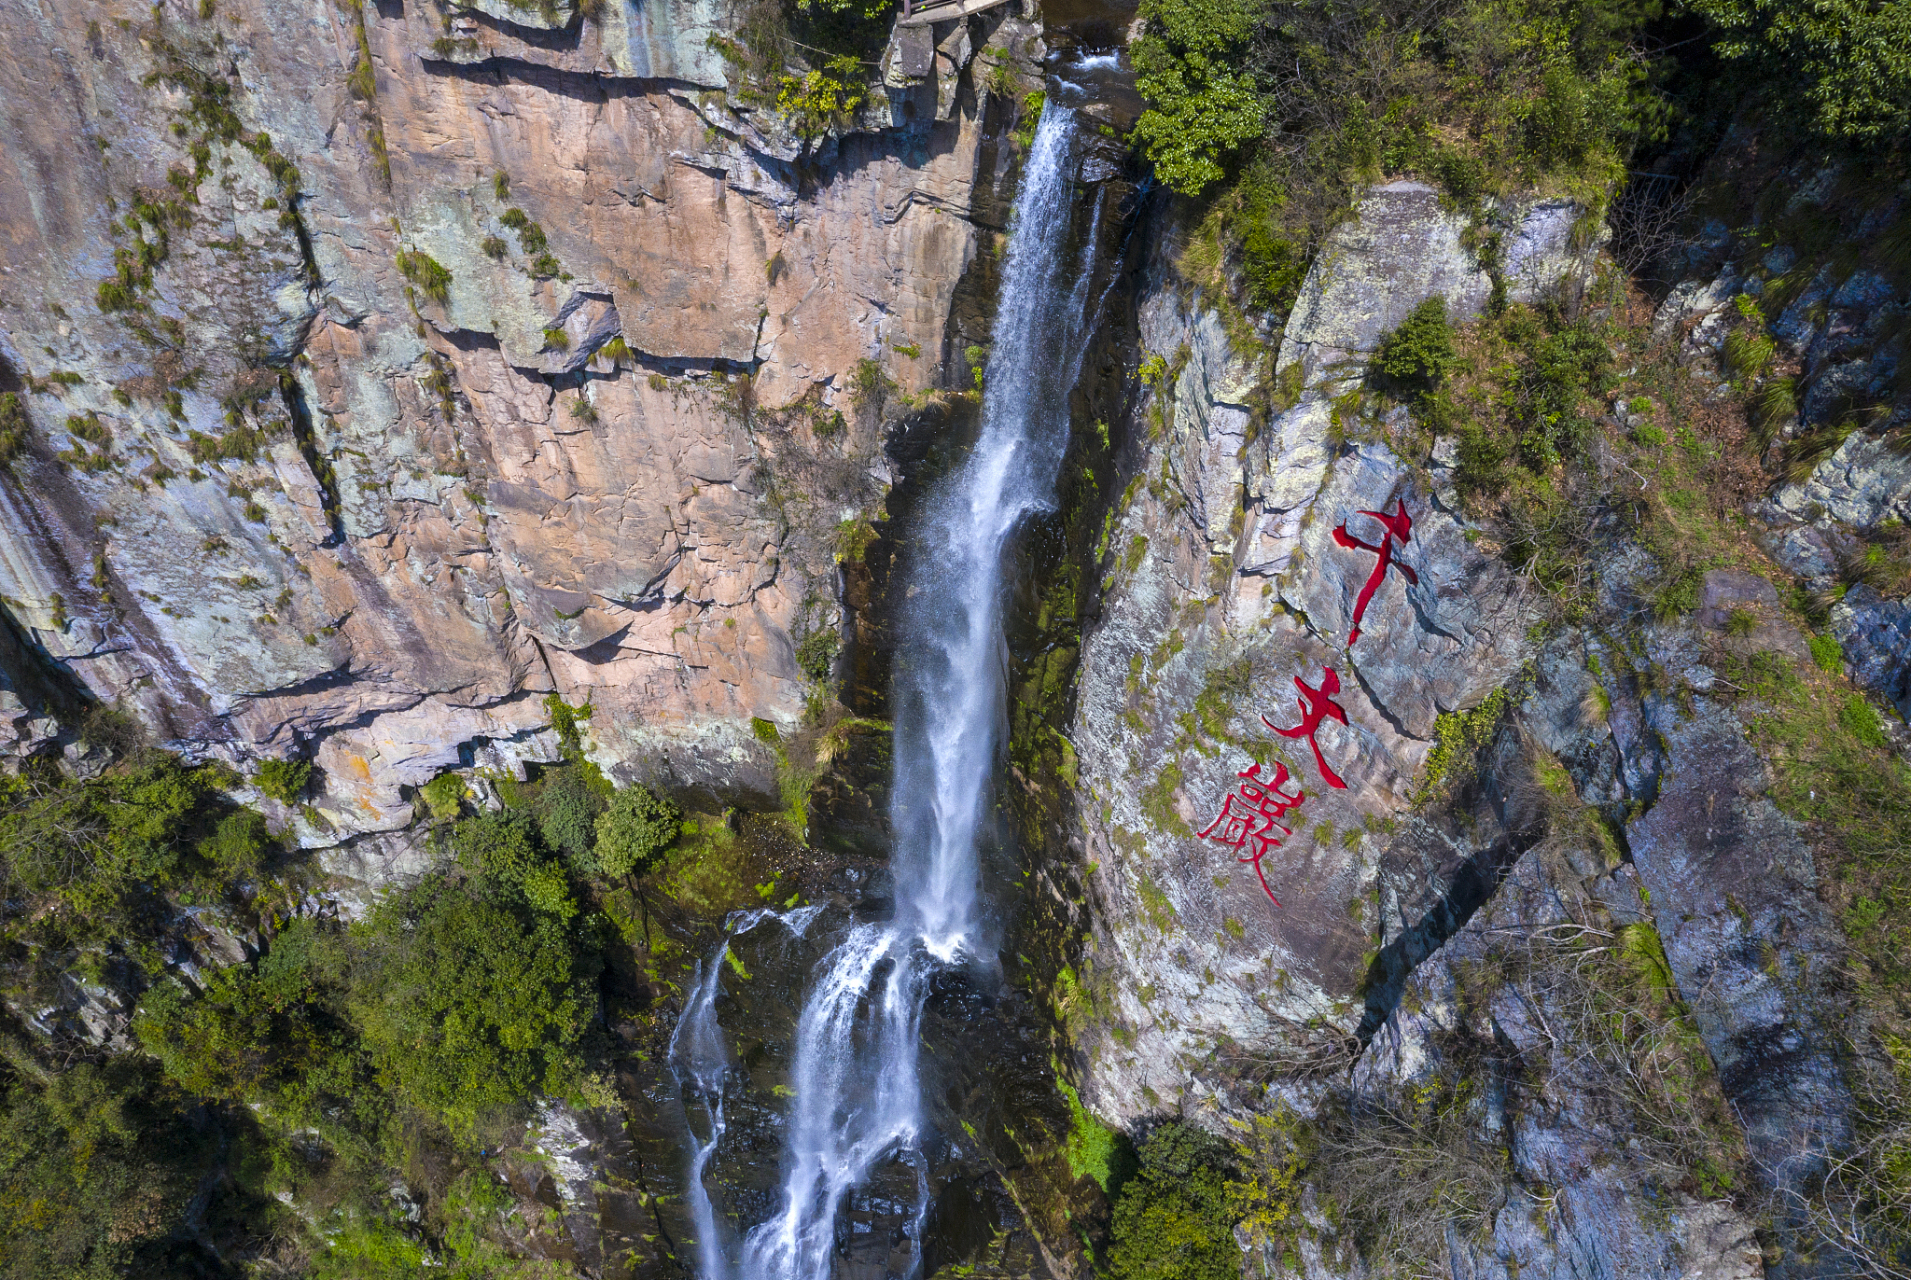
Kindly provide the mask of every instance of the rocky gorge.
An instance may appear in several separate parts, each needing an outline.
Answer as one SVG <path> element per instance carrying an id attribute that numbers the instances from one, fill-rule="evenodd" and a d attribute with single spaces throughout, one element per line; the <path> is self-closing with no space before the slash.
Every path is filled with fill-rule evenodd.
<path id="1" fill-rule="evenodd" d="M 1648 143 L 1676 190 L 1572 152 L 1485 180 L 1432 144 L 1338 165 L 1339 195 L 1260 197 L 1252 158 L 1203 204 L 1151 129 L 1173 6 L 1006 5 L 923 20 L 826 5 L 104 2 L 76 10 L 16 5 L 0 89 L 13 139 L 0 179 L 0 695 L 8 776 L 5 1078 L 12 1117 L 85 1073 L 148 1072 L 123 1105 L 182 1155 L 140 1209 L 87 1207 L 101 1243 L 42 1245 L 59 1217 L 25 1155 L 3 1170 L 8 1273 L 700 1276 L 1898 1276 L 1905 1262 L 1904 840 L 1911 829 L 1911 410 L 1902 391 L 1904 186 L 1834 147 L 1782 147 L 1755 111 Z M 954 799 L 925 783 L 922 619 L 968 582 L 939 520 L 1000 415 L 1036 405 L 1060 424 L 1054 483 L 1017 505 L 957 640 L 989 702 L 954 755 L 979 781 Z M 1041 223 L 1064 270 L 1020 321 L 1004 310 L 1041 137 L 1058 194 Z M 824 1154 L 829 1193 L 798 1193 L 804 1125 L 882 1131 Z M 930 894 L 911 850 L 972 820 L 949 890 Z M 196 781 L 189 801 L 125 790 L 163 760 Z M 119 815 L 169 804 L 183 834 L 122 836 Z M 1045 342 L 1041 386 L 1012 370 L 1029 322 Z M 829 1016 L 855 1055 L 804 1056 Z M 1469 6 L 1450 5 L 1436 34 L 1457 51 Z"/>

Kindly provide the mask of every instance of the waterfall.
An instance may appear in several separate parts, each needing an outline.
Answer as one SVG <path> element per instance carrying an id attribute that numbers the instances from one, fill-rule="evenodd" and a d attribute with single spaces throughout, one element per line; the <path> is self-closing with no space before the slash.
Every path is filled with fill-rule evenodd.
<path id="1" fill-rule="evenodd" d="M 689 999 L 672 1034 L 668 1050 L 668 1066 L 684 1098 L 687 1119 L 691 1102 L 702 1104 L 707 1136 L 699 1140 L 692 1131 L 693 1150 L 688 1173 L 688 1198 L 699 1261 L 699 1275 L 715 1277 L 723 1274 L 723 1254 L 713 1206 L 703 1182 L 704 1170 L 726 1130 L 724 1119 L 724 1091 L 730 1060 L 715 1010 L 723 963 L 727 958 L 729 941 L 727 937 L 705 966 L 699 968 Z"/>
<path id="2" fill-rule="evenodd" d="M 1088 327 L 1089 269 L 1067 278 L 1074 112 L 1051 104 L 1040 118 L 1011 220 L 1009 249 L 984 380 L 981 432 L 972 453 L 925 509 L 894 689 L 895 758 L 891 810 L 897 907 L 890 922 L 854 924 L 820 963 L 797 1023 L 791 1077 L 794 1096 L 785 1139 L 778 1210 L 747 1233 L 736 1275 L 751 1280 L 825 1280 L 831 1269 L 836 1219 L 845 1199 L 886 1157 L 899 1156 L 915 1166 L 918 1191 L 912 1247 L 918 1271 L 929 1192 L 927 1161 L 920 1151 L 919 1026 L 929 980 L 941 965 L 982 960 L 978 829 L 989 806 L 1004 717 L 1003 556 L 1008 538 L 1029 514 L 1047 508 L 1068 436 L 1067 404 Z M 702 1280 L 722 1280 L 730 1274 L 709 1225 L 698 1219 Z M 715 1134 L 692 1156 L 692 1183 L 699 1183 Z M 704 978 L 683 1019 L 703 1010 Z"/>
<path id="3" fill-rule="evenodd" d="M 730 1072 L 730 1057 L 715 1005 L 721 993 L 721 975 L 733 940 L 766 919 L 776 920 L 798 939 L 823 908 L 813 905 L 785 912 L 762 910 L 733 913 L 726 922 L 724 939 L 697 972 L 688 998 L 667 1047 L 667 1067 L 676 1083 L 684 1106 L 686 1131 L 691 1135 L 692 1149 L 687 1181 L 687 1196 L 698 1255 L 698 1276 L 716 1279 L 728 1272 L 715 1208 L 703 1180 L 705 1169 L 726 1131 L 723 1099 Z M 698 1138 L 689 1117 L 693 1105 L 702 1108 L 706 1136 Z"/>

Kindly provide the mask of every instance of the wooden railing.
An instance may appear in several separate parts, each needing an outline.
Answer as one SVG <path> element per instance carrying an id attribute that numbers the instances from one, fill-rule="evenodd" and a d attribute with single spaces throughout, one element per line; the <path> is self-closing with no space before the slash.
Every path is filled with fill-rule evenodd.
<path id="1" fill-rule="evenodd" d="M 903 11 L 897 22 L 897 26 L 920 26 L 967 17 L 1009 2 L 1007 0 L 903 0 Z"/>

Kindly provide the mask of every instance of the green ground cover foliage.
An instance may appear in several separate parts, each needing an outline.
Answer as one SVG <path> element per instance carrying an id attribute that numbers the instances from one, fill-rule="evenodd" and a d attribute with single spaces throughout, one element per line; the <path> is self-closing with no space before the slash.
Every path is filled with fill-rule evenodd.
<path id="1" fill-rule="evenodd" d="M 1231 1230 L 1242 1214 L 1229 1187 L 1234 1155 L 1228 1145 L 1193 1125 L 1173 1120 L 1156 1129 L 1139 1148 L 1137 1170 L 1122 1188 L 1114 1208 L 1109 1271 L 1116 1280 L 1239 1280 L 1242 1255 Z"/>
<path id="2" fill-rule="evenodd" d="M 10 1280 L 113 1280 L 128 1275 L 209 1274 L 210 1259 L 174 1231 L 203 1177 L 216 1168 L 218 1133 L 191 1120 L 186 1102 L 170 1092 L 152 1062 L 124 1056 L 98 1064 L 86 1062 L 37 1078 L 0 1065 L 0 1276 Z"/>
<path id="3" fill-rule="evenodd" d="M 1368 181 L 1407 175 L 1429 181 L 1467 212 L 1485 196 L 1530 190 L 1571 195 L 1600 211 L 1638 141 L 1664 136 L 1671 111 L 1661 85 L 1670 64 L 1646 56 L 1647 28 L 1664 13 L 1657 0 L 1375 0 L 1355 5 L 1306 0 L 1143 0 L 1144 31 L 1132 46 L 1139 87 L 1148 105 L 1133 134 L 1164 186 L 1200 201 L 1181 264 L 1183 275 L 1233 303 L 1278 316 L 1290 305 L 1313 249 Z"/>
<path id="4" fill-rule="evenodd" d="M 470 1275 L 541 1275 L 486 1237 L 510 1199 L 473 1154 L 516 1133 L 539 1095 L 596 1105 L 606 1096 L 603 1032 L 594 1029 L 609 925 L 596 904 L 674 845 L 683 827 L 676 806 L 639 786 L 617 791 L 580 759 L 552 767 L 526 783 L 499 786 L 516 804 L 459 818 L 455 800 L 434 833 L 444 855 L 435 872 L 387 894 L 356 924 L 284 916 L 308 873 L 280 845 L 264 816 L 231 800 L 239 776 L 138 747 L 90 781 L 38 766 L 0 782 L 0 957 L 12 1000 L 47 1005 L 74 975 L 139 993 L 131 1028 L 139 1051 L 52 1070 L 26 1032 L 0 1015 L 0 1276 L 220 1274 L 204 1246 L 237 1231 L 251 1251 L 264 1230 L 284 1275 L 414 1275 L 427 1254 Z M 178 969 L 171 922 L 186 904 L 209 907 L 228 929 L 263 939 L 252 960 Z M 433 1200 L 428 1236 L 398 1220 L 384 1190 L 423 1146 L 442 1151 L 451 1190 Z M 205 1226 L 196 1237 L 178 1228 L 196 1194 Z M 290 1190 L 311 1223 L 273 1198 Z M 273 778 L 295 797 L 305 778 Z"/>

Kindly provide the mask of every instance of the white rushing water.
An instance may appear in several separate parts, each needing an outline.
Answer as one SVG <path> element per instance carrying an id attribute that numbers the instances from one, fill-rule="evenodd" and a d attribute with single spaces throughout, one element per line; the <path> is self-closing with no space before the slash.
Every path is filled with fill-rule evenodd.
<path id="1" fill-rule="evenodd" d="M 894 691 L 895 758 L 891 805 L 897 909 L 888 923 L 855 923 L 821 962 L 798 1020 L 790 1081 L 794 1094 L 784 1148 L 778 1209 L 747 1234 L 734 1270 L 723 1255 L 700 1180 L 721 1133 L 720 1084 L 707 1140 L 697 1143 L 690 1170 L 702 1280 L 825 1280 L 831 1269 L 837 1215 L 849 1193 L 892 1156 L 914 1165 L 918 1189 L 912 1248 L 918 1268 L 929 1193 L 927 1162 L 920 1151 L 919 1023 L 929 980 L 938 967 L 984 957 L 977 833 L 988 808 L 1004 718 L 1003 555 L 1008 538 L 1029 514 L 1048 508 L 1068 434 L 1067 396 L 1075 378 L 1088 325 L 1089 271 L 1069 260 L 1074 112 L 1051 104 L 1039 122 L 1011 220 L 1009 249 L 985 373 L 981 431 L 972 453 L 929 502 L 918 538 Z M 688 1025 L 709 1022 L 719 956 L 713 956 L 673 1040 L 673 1062 Z M 709 1099 L 700 1049 L 690 1048 L 679 1080 Z"/>

